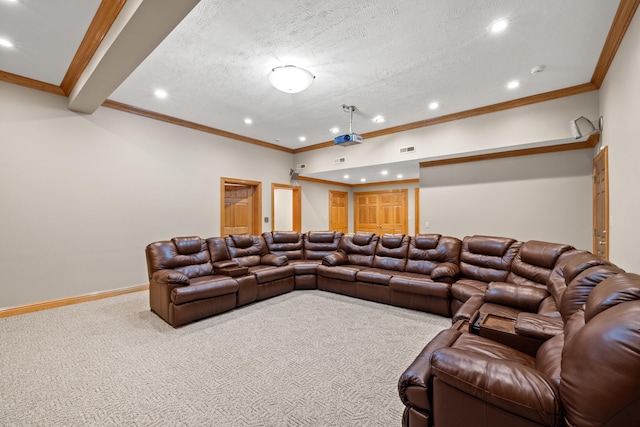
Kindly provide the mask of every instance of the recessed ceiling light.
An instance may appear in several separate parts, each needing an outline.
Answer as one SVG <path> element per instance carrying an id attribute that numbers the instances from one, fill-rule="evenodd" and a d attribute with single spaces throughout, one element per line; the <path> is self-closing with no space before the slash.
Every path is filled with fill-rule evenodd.
<path id="1" fill-rule="evenodd" d="M 493 22 L 489 27 L 489 31 L 493 33 L 498 33 L 503 31 L 508 27 L 508 23 L 509 23 L 507 19 L 502 18 Z"/>
<path id="2" fill-rule="evenodd" d="M 384 170 L 380 172 L 382 173 L 380 174 L 384 175 L 388 175 L 388 171 L 386 170 Z"/>
<path id="3" fill-rule="evenodd" d="M 250 118 L 245 118 L 244 121 L 244 123 L 248 125 L 252 124 L 252 119 Z"/>
<path id="4" fill-rule="evenodd" d="M 348 179 L 349 177 L 348 173 L 347 175 L 346 173 L 343 177 L 344 179 Z"/>
<path id="5" fill-rule="evenodd" d="M 434 101 L 435 102 L 431 102 L 428 107 L 429 107 L 429 109 L 433 110 L 439 108 L 439 103 Z"/>
<path id="6" fill-rule="evenodd" d="M 385 121 L 385 118 L 383 116 L 379 115 L 371 119 L 376 123 L 381 123 Z"/>
<path id="7" fill-rule="evenodd" d="M 518 87 L 519 87 L 520 83 L 518 80 L 514 80 L 507 83 L 507 88 L 510 89 L 514 89 Z"/>
<path id="8" fill-rule="evenodd" d="M 154 92 L 154 94 L 157 98 L 164 99 L 168 97 L 168 93 L 165 90 L 161 89 L 156 89 Z"/>
<path id="9" fill-rule="evenodd" d="M 398 174 L 397 177 L 399 179 L 403 178 L 403 175 L 402 174 Z"/>
<path id="10" fill-rule="evenodd" d="M 366 182 L 366 178 L 361 178 L 360 181 L 362 182 Z"/>
<path id="11" fill-rule="evenodd" d="M 5 47 L 10 48 L 14 47 L 14 44 L 10 41 L 6 39 L 2 38 L 0 38 L 0 46 L 1 46 Z"/>
<path id="12" fill-rule="evenodd" d="M 330 132 L 336 134 L 339 132 L 339 128 L 335 127 L 334 127 L 330 129 Z"/>
<path id="13" fill-rule="evenodd" d="M 301 142 L 305 142 L 306 141 L 306 137 L 305 136 L 301 136 L 297 139 Z"/>

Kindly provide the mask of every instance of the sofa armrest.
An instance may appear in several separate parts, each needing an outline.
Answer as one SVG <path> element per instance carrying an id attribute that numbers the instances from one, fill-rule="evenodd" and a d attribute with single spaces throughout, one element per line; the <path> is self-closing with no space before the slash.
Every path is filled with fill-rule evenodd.
<path id="1" fill-rule="evenodd" d="M 268 254 L 266 254 L 262 256 L 260 260 L 260 264 L 266 265 L 279 266 L 285 265 L 288 263 L 288 259 L 286 256 L 282 255 Z"/>
<path id="2" fill-rule="evenodd" d="M 348 258 L 345 252 L 338 251 L 327 255 L 322 258 L 322 264 L 328 266 L 334 266 L 343 265 L 348 263 Z"/>
<path id="3" fill-rule="evenodd" d="M 445 262 L 436 266 L 432 271 L 430 277 L 435 281 L 451 283 L 453 282 L 455 278 L 460 272 L 459 266 L 457 264 L 450 262 Z"/>
<path id="4" fill-rule="evenodd" d="M 488 302 L 507 306 L 531 312 L 537 312 L 539 306 L 542 301 L 550 295 L 546 290 L 532 286 L 520 285 L 504 282 L 490 282 L 484 296 L 485 302 Z"/>
<path id="5" fill-rule="evenodd" d="M 185 286 L 190 284 L 190 280 L 188 276 L 176 270 L 168 269 L 163 270 L 159 270 L 153 273 L 151 277 L 151 281 L 163 284 L 183 285 Z"/>
<path id="6" fill-rule="evenodd" d="M 453 316 L 452 323 L 455 323 L 460 320 L 466 321 L 471 323 L 472 320 L 475 319 L 476 314 L 485 301 L 483 295 L 472 295 Z"/>
<path id="7" fill-rule="evenodd" d="M 475 352 L 452 348 L 444 348 L 433 353 L 431 360 L 432 372 L 438 379 L 452 387 L 483 401 L 491 405 L 533 421 L 542 425 L 560 425 L 562 420 L 561 405 L 558 388 L 555 382 L 533 368 L 514 361 L 498 359 Z"/>
<path id="8" fill-rule="evenodd" d="M 238 263 L 232 260 L 221 260 L 212 263 L 214 269 L 233 268 L 237 267 L 240 265 Z"/>
<path id="9" fill-rule="evenodd" d="M 560 317 L 550 317 L 534 313 L 520 312 L 516 320 L 515 330 L 518 335 L 527 336 L 543 340 L 547 340 L 564 332 L 564 323 Z"/>

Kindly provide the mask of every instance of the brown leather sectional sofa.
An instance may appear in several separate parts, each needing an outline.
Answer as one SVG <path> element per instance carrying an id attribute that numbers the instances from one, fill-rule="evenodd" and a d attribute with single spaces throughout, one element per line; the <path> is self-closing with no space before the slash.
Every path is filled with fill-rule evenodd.
<path id="1" fill-rule="evenodd" d="M 640 275 L 629 274 L 604 259 L 567 245 L 536 241 L 520 242 L 509 238 L 485 236 L 467 236 L 463 240 L 435 234 L 379 236 L 371 233 L 344 234 L 336 232 L 269 232 L 260 236 L 242 235 L 209 238 L 185 237 L 150 244 L 146 249 L 150 283 L 150 309 L 174 327 L 296 289 L 318 289 L 452 317 L 453 326 L 437 335 L 421 352 L 401 376 L 397 387 L 405 408 L 403 426 L 615 426 L 640 426 Z"/>

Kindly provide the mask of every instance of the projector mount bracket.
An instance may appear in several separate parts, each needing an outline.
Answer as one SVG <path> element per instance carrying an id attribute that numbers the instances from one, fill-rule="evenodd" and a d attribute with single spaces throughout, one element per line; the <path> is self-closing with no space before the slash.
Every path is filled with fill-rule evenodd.
<path id="1" fill-rule="evenodd" d="M 349 122 L 349 134 L 353 133 L 352 127 L 353 117 L 353 112 L 357 110 L 356 106 L 353 105 L 349 106 L 345 104 L 341 104 L 343 111 L 348 112 L 350 117 Z"/>

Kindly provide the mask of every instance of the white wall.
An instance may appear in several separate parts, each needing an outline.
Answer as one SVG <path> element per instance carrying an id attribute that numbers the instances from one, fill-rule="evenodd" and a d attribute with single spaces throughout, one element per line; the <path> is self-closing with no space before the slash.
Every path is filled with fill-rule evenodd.
<path id="1" fill-rule="evenodd" d="M 350 204 L 349 209 L 349 223 L 352 224 L 353 213 L 351 203 L 352 196 L 350 188 L 342 186 L 306 181 L 298 181 L 301 188 L 302 206 L 302 228 L 303 232 L 310 231 L 323 231 L 329 229 L 329 190 L 335 190 L 349 193 Z"/>
<path id="2" fill-rule="evenodd" d="M 144 248 L 149 242 L 184 235 L 216 236 L 220 234 L 220 176 L 260 181 L 263 185 L 263 216 L 269 216 L 271 209 L 271 182 L 288 182 L 292 158 L 291 154 L 236 141 L 101 107 L 92 115 L 81 115 L 67 110 L 66 98 L 0 82 L 0 234 L 2 241 L 0 248 L 0 308 L 144 284 L 148 284 Z M 263 224 L 264 230 L 270 230 L 270 224 Z"/>
<path id="3" fill-rule="evenodd" d="M 394 162 L 403 162 L 414 159 L 423 160 L 461 155 L 468 153 L 489 152 L 498 150 L 524 148 L 534 145 L 548 145 L 557 141 L 568 142 L 576 141 L 572 138 L 568 122 L 582 115 L 594 119 L 598 117 L 598 91 L 591 91 L 586 93 L 507 110 L 373 138 L 368 138 L 360 145 L 351 146 L 347 149 L 334 146 L 295 154 L 295 164 L 306 163 L 304 175 L 332 170 Z M 399 148 L 409 145 L 416 145 L 416 152 L 412 154 L 399 154 Z M 334 165 L 334 159 L 338 157 L 347 157 L 347 162 L 341 165 Z"/>
<path id="4" fill-rule="evenodd" d="M 640 238 L 640 153 L 640 12 L 636 12 L 600 90 L 600 110 L 604 120 L 602 139 L 603 145 L 608 145 L 610 205 L 610 259 L 622 268 L 636 273 L 640 272 L 640 259 L 638 247 Z"/>
<path id="5" fill-rule="evenodd" d="M 581 249 L 591 250 L 592 216 L 592 149 L 580 150 L 421 168 L 421 231 L 454 236 L 462 239 L 465 235 L 481 234 L 511 237 L 524 241 L 532 239 L 570 244 Z M 429 222 L 429 229 L 424 223 Z"/>

